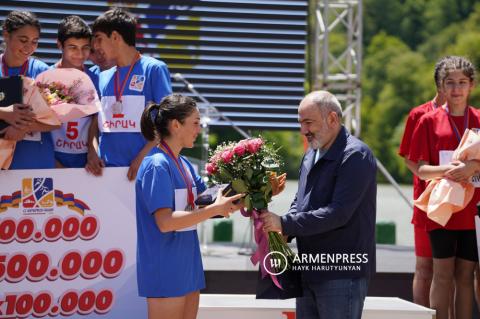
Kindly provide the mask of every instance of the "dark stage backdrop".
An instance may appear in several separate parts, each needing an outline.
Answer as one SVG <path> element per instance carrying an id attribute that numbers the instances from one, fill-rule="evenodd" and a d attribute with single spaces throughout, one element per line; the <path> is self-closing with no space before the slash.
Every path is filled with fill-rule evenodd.
<path id="1" fill-rule="evenodd" d="M 172 75 L 180 73 L 207 99 L 238 126 L 265 129 L 294 129 L 298 127 L 296 109 L 304 93 L 307 16 L 307 1 L 295 0 L 202 0 L 180 1 L 176 0 L 148 1 L 130 3 L 81 0 L 52 0 L 48 1 L 32 0 L 1 0 L 0 5 L 0 21 L 12 10 L 28 10 L 37 14 L 42 24 L 42 33 L 39 47 L 35 55 L 51 65 L 60 57 L 56 44 L 56 34 L 59 21 L 66 15 L 77 14 L 90 23 L 100 14 L 115 5 L 127 7 L 137 16 L 140 24 L 138 30 L 138 47 L 143 54 L 154 56 L 166 62 Z M 175 92 L 186 92 L 183 83 L 173 81 Z M 231 125 L 223 121 L 214 119 L 210 125 Z"/>

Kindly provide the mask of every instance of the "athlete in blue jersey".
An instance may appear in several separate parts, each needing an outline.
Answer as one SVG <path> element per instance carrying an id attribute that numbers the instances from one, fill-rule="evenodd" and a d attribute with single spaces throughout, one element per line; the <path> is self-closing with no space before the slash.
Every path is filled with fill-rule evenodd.
<path id="1" fill-rule="evenodd" d="M 96 175 L 100 175 L 102 166 L 129 166 L 128 176 L 129 180 L 133 180 L 140 164 L 144 157 L 151 151 L 155 144 L 154 142 L 146 142 L 140 132 L 140 119 L 143 111 L 148 102 L 160 102 L 163 97 L 171 93 L 171 85 L 169 71 L 164 63 L 153 58 L 140 55 L 135 46 L 136 20 L 131 14 L 121 9 L 116 8 L 108 11 L 97 18 L 93 24 L 94 42 L 94 48 L 104 55 L 107 60 L 115 60 L 117 66 L 99 74 L 99 83 L 102 105 L 102 109 L 98 115 L 98 127 L 100 132 L 98 153 L 101 159 L 89 155 L 87 169 Z M 90 151 L 95 155 L 95 149 Z M 96 143 L 92 141 L 92 146 Z"/>
<path id="2" fill-rule="evenodd" d="M 193 169 L 191 164 L 180 153 L 183 148 L 192 148 L 200 130 L 200 116 L 194 100 L 190 98 L 175 94 L 165 97 L 160 104 L 151 104 L 143 113 L 141 119 L 141 132 L 147 140 L 157 143 L 160 151 L 145 157 L 139 169 L 136 181 L 137 253 L 137 278 L 139 295 L 147 298 L 149 318 L 196 318 L 199 298 L 199 290 L 205 288 L 205 282 L 196 228 L 196 224 L 216 215 L 228 216 L 242 206 L 232 203 L 244 195 L 240 194 L 226 198 L 219 192 L 215 203 L 200 209 L 196 208 L 194 202 L 196 195 L 205 189 L 203 182 Z"/>
<path id="3" fill-rule="evenodd" d="M 22 75 L 33 78 L 49 68 L 45 63 L 31 57 L 38 46 L 38 42 L 40 31 L 40 24 L 37 18 L 32 13 L 28 12 L 12 11 L 7 16 L 3 25 L 3 34 L 5 46 L 5 50 L 1 57 L 1 76 L 7 76 Z M 11 162 L 10 169 L 22 169 L 55 168 L 53 144 L 50 131 L 59 127 L 45 124 L 34 121 L 30 121 L 27 126 L 17 125 L 11 125 L 1 132 L 5 139 L 17 141 L 12 163 Z M 21 109 L 30 108 L 30 106 L 24 105 L 12 109 Z"/>
<path id="4" fill-rule="evenodd" d="M 51 67 L 60 68 L 74 68 L 85 72 L 91 79 L 98 91 L 98 75 L 85 68 L 84 63 L 89 57 L 91 46 L 92 33 L 89 27 L 83 19 L 76 15 L 72 15 L 63 19 L 59 25 L 57 39 L 57 45 L 62 52 L 62 56 L 60 60 Z M 64 123 L 63 123 L 60 129 L 52 131 L 52 135 L 55 151 L 55 158 L 57 162 L 57 167 L 78 168 L 84 168 L 87 162 L 88 142 L 88 134 L 91 123 L 91 115 Z"/>

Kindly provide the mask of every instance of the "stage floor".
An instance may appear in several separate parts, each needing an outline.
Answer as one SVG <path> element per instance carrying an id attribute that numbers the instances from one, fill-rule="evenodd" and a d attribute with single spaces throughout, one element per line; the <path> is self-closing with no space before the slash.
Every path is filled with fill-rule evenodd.
<path id="1" fill-rule="evenodd" d="M 279 319 L 277 318 L 291 319 L 295 319 L 295 300 L 256 300 L 253 295 L 207 295 L 203 294 L 200 298 L 200 306 L 198 315 L 198 319 L 242 319 L 246 318 L 253 319 Z M 398 298 L 378 297 L 367 297 L 365 301 L 362 317 L 364 319 L 402 319 L 406 318 L 413 319 L 433 319 L 435 311 Z"/>

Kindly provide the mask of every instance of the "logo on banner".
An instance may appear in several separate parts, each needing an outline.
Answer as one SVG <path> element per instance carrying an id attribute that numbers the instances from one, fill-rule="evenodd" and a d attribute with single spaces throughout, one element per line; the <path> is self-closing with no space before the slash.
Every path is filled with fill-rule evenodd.
<path id="1" fill-rule="evenodd" d="M 17 208 L 22 207 L 25 214 L 37 214 L 53 212 L 56 203 L 56 207 L 66 206 L 71 209 L 84 216 L 84 211 L 91 209 L 82 201 L 75 198 L 74 194 L 70 193 L 64 193 L 60 190 L 54 189 L 53 184 L 53 178 L 24 178 L 22 181 L 21 190 L 16 191 L 9 195 L 4 195 L 0 196 L 0 214 L 10 208 Z"/>
<path id="2" fill-rule="evenodd" d="M 145 80 L 145 76 L 143 75 L 133 75 L 129 85 L 129 89 L 132 90 L 140 92 L 143 91 Z"/>
<path id="3" fill-rule="evenodd" d="M 54 206 L 53 178 L 26 178 L 22 180 L 22 204 L 24 208 L 50 208 Z"/>

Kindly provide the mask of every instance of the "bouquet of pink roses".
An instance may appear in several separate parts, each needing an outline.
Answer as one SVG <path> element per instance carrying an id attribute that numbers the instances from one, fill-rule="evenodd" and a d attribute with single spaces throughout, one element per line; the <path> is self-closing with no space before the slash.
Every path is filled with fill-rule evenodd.
<path id="1" fill-rule="evenodd" d="M 237 143 L 229 143 L 218 146 L 211 156 L 209 161 L 206 165 L 206 169 L 210 178 L 215 184 L 220 183 L 227 183 L 231 182 L 234 189 L 237 193 L 245 193 L 247 194 L 244 200 L 248 211 L 250 211 L 254 208 L 258 210 L 265 209 L 272 196 L 272 188 L 268 178 L 279 169 L 281 161 L 276 151 L 271 145 L 267 145 L 262 138 L 255 138 L 242 140 Z"/>
<path id="2" fill-rule="evenodd" d="M 242 211 L 242 215 L 254 218 L 255 238 L 258 248 L 251 259 L 254 264 L 261 263 L 261 269 L 263 277 L 268 273 L 276 272 L 291 265 L 290 261 L 293 257 L 293 253 L 279 233 L 270 231 L 267 239 L 263 231 L 263 224 L 259 217 L 262 211 L 266 209 L 272 197 L 272 188 L 271 179 L 279 169 L 282 162 L 273 144 L 267 143 L 261 138 L 255 138 L 242 140 L 236 143 L 232 142 L 218 146 L 211 156 L 206 166 L 207 173 L 211 181 L 216 184 L 230 183 L 236 192 L 246 194 L 244 200 L 246 211 Z M 264 260 L 271 251 L 282 253 L 287 259 L 274 266 Z M 281 288 L 275 278 L 271 276 L 275 284 Z M 268 269 L 272 267 L 277 269 Z"/>

